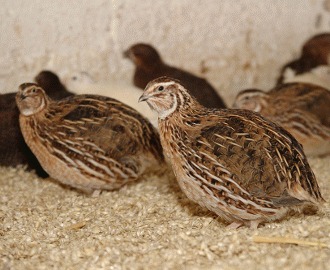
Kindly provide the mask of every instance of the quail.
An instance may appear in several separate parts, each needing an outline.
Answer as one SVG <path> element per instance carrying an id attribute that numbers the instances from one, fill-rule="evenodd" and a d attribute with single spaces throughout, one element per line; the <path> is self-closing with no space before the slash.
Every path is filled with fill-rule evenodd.
<path id="1" fill-rule="evenodd" d="M 26 165 L 28 170 L 33 170 L 41 177 L 47 177 L 48 175 L 42 168 L 34 155 L 26 144 L 21 133 L 19 126 L 19 112 L 15 100 L 16 93 L 0 94 L 0 166 L 9 166 Z M 58 99 L 66 97 L 72 94 L 64 87 L 55 73 L 46 70 L 41 72 L 34 78 L 37 82 L 45 87 L 45 90 L 50 97 L 54 99 Z"/>
<path id="2" fill-rule="evenodd" d="M 41 165 L 50 176 L 62 183 L 88 193 L 96 191 L 116 189 L 131 181 L 138 179 L 143 173 L 155 170 L 162 167 L 163 161 L 163 155 L 158 133 L 150 123 L 134 109 L 112 98 L 95 95 L 73 95 L 59 101 L 52 100 L 46 95 L 44 90 L 35 83 L 23 83 L 19 88 L 16 98 L 16 102 L 20 112 L 19 120 L 21 131 L 27 144 L 38 159 Z"/>
<path id="3" fill-rule="evenodd" d="M 149 83 L 139 101 L 146 101 L 152 109 L 158 113 L 158 120 L 160 136 L 164 152 L 172 166 L 180 187 L 189 199 L 207 208 L 231 223 L 228 227 L 235 228 L 243 225 L 255 228 L 261 223 L 268 222 L 282 218 L 293 210 L 299 211 L 307 207 L 317 208 L 323 200 L 317 182 L 300 145 L 286 130 L 266 119 L 259 114 L 248 110 L 228 109 L 214 109 L 206 108 L 198 103 L 178 81 L 165 77 L 161 77 L 154 80 Z"/>
<path id="4" fill-rule="evenodd" d="M 322 87 L 316 85 L 304 83 L 289 83 L 280 85 L 267 92 L 256 89 L 248 89 L 243 91 L 238 94 L 232 107 L 236 108 L 252 110 L 261 114 L 272 121 L 280 125 L 288 131 L 303 145 L 304 151 L 307 156 L 322 156 L 330 153 L 330 91 Z"/>
<path id="5" fill-rule="evenodd" d="M 191 73 L 169 65 L 164 62 L 155 48 L 148 44 L 138 43 L 132 46 L 124 52 L 124 56 L 129 58 L 135 65 L 134 81 L 134 85 L 140 88 L 145 88 L 149 81 L 161 76 L 168 76 L 180 80 L 183 85 L 189 90 L 191 95 L 193 96 L 203 105 L 210 108 L 225 108 L 226 106 L 224 102 L 217 92 L 208 81 Z"/>
<path id="6" fill-rule="evenodd" d="M 277 80 L 277 85 L 284 83 L 293 82 L 299 82 L 312 83 L 317 84 L 326 88 L 330 88 L 330 69 L 329 65 L 330 49 L 330 33 L 322 33 L 314 36 L 307 40 L 303 46 L 300 57 L 284 65 L 281 70 L 279 78 Z"/>

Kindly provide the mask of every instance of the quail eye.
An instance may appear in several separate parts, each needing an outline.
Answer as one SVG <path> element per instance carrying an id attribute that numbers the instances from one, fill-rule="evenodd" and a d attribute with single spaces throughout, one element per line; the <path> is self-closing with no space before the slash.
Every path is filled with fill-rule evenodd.
<path id="1" fill-rule="evenodd" d="M 34 87 L 32 90 L 32 93 L 35 93 L 36 91 L 36 89 Z"/>
<path id="2" fill-rule="evenodd" d="M 160 92 L 164 90 L 164 86 L 159 86 L 158 89 L 159 93 Z"/>

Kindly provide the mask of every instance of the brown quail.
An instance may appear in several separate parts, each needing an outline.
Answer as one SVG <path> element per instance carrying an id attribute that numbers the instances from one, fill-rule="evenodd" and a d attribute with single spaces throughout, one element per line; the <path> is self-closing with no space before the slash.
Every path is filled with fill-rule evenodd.
<path id="1" fill-rule="evenodd" d="M 62 83 L 57 75 L 51 71 L 47 70 L 43 70 L 36 76 L 34 80 L 39 86 L 45 90 L 45 91 L 52 99 L 59 100 L 67 97 L 73 95 Z"/>
<path id="2" fill-rule="evenodd" d="M 53 178 L 64 184 L 71 186 L 86 192 L 117 189 L 127 183 L 138 179 L 143 173 L 160 168 L 163 164 L 163 156 L 158 133 L 150 123 L 134 109 L 112 98 L 94 95 L 75 95 L 59 101 L 53 101 L 45 93 L 43 89 L 36 84 L 26 83 L 20 86 L 16 98 L 17 105 L 20 111 L 19 121 L 23 136 L 27 144 L 35 155 L 46 172 Z"/>
<path id="3" fill-rule="evenodd" d="M 304 44 L 302 48 L 300 57 L 284 65 L 281 70 L 279 78 L 277 80 L 277 85 L 282 84 L 288 82 L 307 82 L 317 84 L 322 86 L 326 88 L 330 88 L 329 60 L 330 54 L 330 33 L 322 33 L 314 36 L 307 40 Z"/>
<path id="4" fill-rule="evenodd" d="M 230 227 L 235 228 L 242 225 L 257 227 L 259 223 L 268 222 L 282 218 L 291 210 L 300 210 L 308 206 L 316 206 L 323 201 L 317 182 L 299 143 L 284 129 L 254 112 L 246 110 L 224 109 L 208 109 L 198 103 L 181 84 L 171 78 L 161 77 L 149 83 L 139 101 L 146 101 L 152 109 L 158 112 L 158 121 L 161 140 L 164 151 L 170 162 L 179 184 L 184 193 L 193 201 L 207 208 L 231 223 Z"/>
<path id="5" fill-rule="evenodd" d="M 240 92 L 237 96 L 233 106 L 234 108 L 247 109 L 257 112 L 274 122 L 280 125 L 288 131 L 303 145 L 304 151 L 308 156 L 322 156 L 330 153 L 330 91 L 319 86 L 303 83 L 290 83 L 281 85 L 268 92 L 255 89 L 250 89 Z"/>
<path id="6" fill-rule="evenodd" d="M 140 88 L 144 89 L 148 83 L 150 81 L 161 76 L 168 76 L 180 80 L 183 85 L 189 90 L 191 95 L 193 96 L 203 105 L 210 108 L 225 108 L 226 105 L 217 92 L 206 80 L 181 69 L 171 66 L 165 63 L 155 48 L 148 44 L 139 43 L 132 46 L 124 52 L 124 55 L 130 59 L 135 64 L 134 85 Z"/>

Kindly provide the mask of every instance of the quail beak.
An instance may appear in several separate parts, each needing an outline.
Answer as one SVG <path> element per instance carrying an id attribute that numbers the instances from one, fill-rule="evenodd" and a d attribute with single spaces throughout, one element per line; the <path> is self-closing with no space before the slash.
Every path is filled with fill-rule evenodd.
<path id="1" fill-rule="evenodd" d="M 142 102 L 148 100 L 150 96 L 148 94 L 144 93 L 145 94 L 142 94 L 138 101 L 138 102 Z"/>
<path id="2" fill-rule="evenodd" d="M 23 100 L 27 97 L 22 93 L 19 95 L 21 100 Z"/>

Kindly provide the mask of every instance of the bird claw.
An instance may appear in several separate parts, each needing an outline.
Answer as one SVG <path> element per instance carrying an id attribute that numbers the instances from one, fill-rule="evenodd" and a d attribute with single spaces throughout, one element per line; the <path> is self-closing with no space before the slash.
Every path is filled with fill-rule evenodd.
<path id="1" fill-rule="evenodd" d="M 260 220 L 251 220 L 250 223 L 250 229 L 257 229 L 259 224 L 260 224 Z"/>
<path id="2" fill-rule="evenodd" d="M 98 196 L 101 194 L 101 190 L 94 190 L 92 193 L 91 197 L 94 198 L 100 197 Z"/>
<path id="3" fill-rule="evenodd" d="M 241 222 L 232 222 L 232 223 L 225 227 L 228 229 L 236 229 L 243 225 L 243 223 Z"/>
<path id="4" fill-rule="evenodd" d="M 226 227 L 226 228 L 231 229 L 236 229 L 243 225 L 245 223 L 241 222 L 233 222 Z M 251 229 L 257 229 L 259 224 L 260 224 L 260 220 L 251 220 L 249 223 L 250 230 Z"/>

